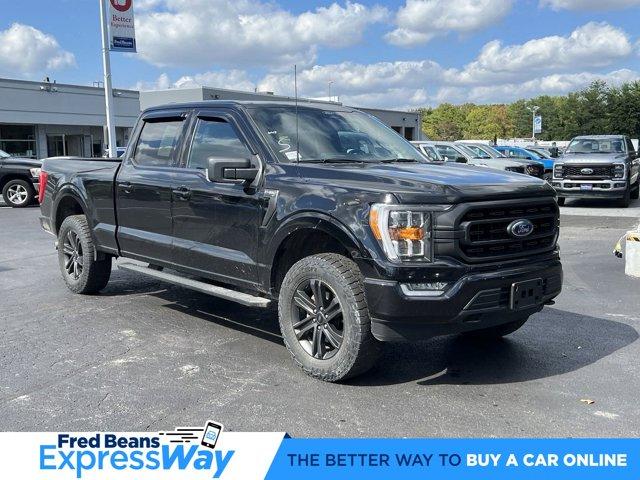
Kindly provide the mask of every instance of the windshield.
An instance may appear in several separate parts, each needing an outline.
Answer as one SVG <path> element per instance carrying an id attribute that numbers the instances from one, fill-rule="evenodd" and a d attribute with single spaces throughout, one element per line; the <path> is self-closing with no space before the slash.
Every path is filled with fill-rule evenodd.
<path id="1" fill-rule="evenodd" d="M 274 151 L 282 162 L 296 162 L 299 157 L 299 162 L 342 161 L 365 162 L 404 161 L 427 162 L 426 158 L 412 145 L 379 121 L 366 114 L 354 111 L 334 111 L 298 106 L 298 125 L 299 139 L 296 143 L 296 111 L 295 106 L 274 105 L 255 108 L 251 110 L 252 117 Z"/>
<path id="2" fill-rule="evenodd" d="M 591 153 L 600 153 L 604 154 L 617 153 L 624 153 L 624 144 L 623 139 L 619 138 L 609 139 L 594 139 L 584 138 L 574 140 L 570 143 L 565 153 L 574 153 L 578 154 Z"/>
<path id="3" fill-rule="evenodd" d="M 8 158 L 11 156 L 5 152 L 6 151 L 0 150 L 0 158 Z"/>
<path id="4" fill-rule="evenodd" d="M 542 150 L 536 149 L 527 149 L 527 150 L 536 156 L 542 158 L 551 158 L 549 155 Z"/>
<path id="5" fill-rule="evenodd" d="M 466 150 L 470 152 L 470 155 L 474 156 L 476 158 L 483 158 L 487 159 L 492 157 L 488 154 L 488 153 L 479 147 L 474 145 L 463 145 Z"/>

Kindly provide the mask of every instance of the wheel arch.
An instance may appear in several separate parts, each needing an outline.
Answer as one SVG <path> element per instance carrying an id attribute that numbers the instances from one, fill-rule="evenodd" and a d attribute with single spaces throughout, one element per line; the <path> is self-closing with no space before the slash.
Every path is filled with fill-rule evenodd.
<path id="1" fill-rule="evenodd" d="M 72 186 L 69 185 L 64 187 L 58 192 L 52 213 L 52 221 L 53 233 L 57 235 L 62 224 L 66 218 L 72 215 L 87 215 L 88 210 L 86 204 L 82 199 L 78 193 Z"/>
<path id="2" fill-rule="evenodd" d="M 33 188 L 33 183 L 32 179 L 28 176 L 24 174 L 18 173 L 9 173 L 0 178 L 0 193 L 8 183 L 13 180 L 22 180 L 28 182 Z"/>
<path id="3" fill-rule="evenodd" d="M 295 215 L 283 223 L 273 237 L 267 249 L 268 253 L 267 261 L 270 266 L 268 285 L 272 294 L 276 295 L 287 271 L 291 266 L 304 257 L 321 253 L 339 253 L 357 262 L 366 251 L 361 243 L 346 226 L 336 219 L 328 215 L 316 212 L 303 212 Z"/>

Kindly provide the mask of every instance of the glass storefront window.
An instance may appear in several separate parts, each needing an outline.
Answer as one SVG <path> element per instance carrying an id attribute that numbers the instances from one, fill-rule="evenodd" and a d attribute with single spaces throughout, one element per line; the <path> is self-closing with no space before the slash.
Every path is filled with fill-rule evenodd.
<path id="1" fill-rule="evenodd" d="M 2 124 L 0 127 L 0 149 L 13 156 L 37 158 L 35 126 L 31 125 L 16 125 Z"/>

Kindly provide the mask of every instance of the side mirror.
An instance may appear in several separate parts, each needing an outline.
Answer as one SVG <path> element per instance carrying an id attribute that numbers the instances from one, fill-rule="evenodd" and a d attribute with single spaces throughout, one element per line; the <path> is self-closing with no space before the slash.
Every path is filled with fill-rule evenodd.
<path id="1" fill-rule="evenodd" d="M 258 174 L 258 169 L 253 166 L 251 160 L 242 158 L 234 159 L 228 159 L 216 157 L 210 157 L 208 161 L 207 176 L 210 182 L 225 183 L 234 183 L 238 181 L 249 182 L 254 181 Z"/>
<path id="2" fill-rule="evenodd" d="M 468 163 L 468 160 L 463 156 L 459 156 L 455 158 L 455 162 L 458 163 Z"/>

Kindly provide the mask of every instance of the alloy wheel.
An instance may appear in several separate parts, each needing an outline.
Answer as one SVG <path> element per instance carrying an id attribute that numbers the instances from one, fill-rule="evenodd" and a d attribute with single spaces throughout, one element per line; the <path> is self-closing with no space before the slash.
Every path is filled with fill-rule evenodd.
<path id="1" fill-rule="evenodd" d="M 28 196 L 28 192 L 24 185 L 16 184 L 9 187 L 7 191 L 7 197 L 13 204 L 20 205 L 27 201 Z"/>
<path id="2" fill-rule="evenodd" d="M 63 251 L 65 264 L 64 267 L 68 275 L 76 280 L 81 276 L 83 269 L 83 254 L 82 245 L 78 236 L 75 232 L 70 230 L 67 234 L 63 243 Z"/>
<path id="3" fill-rule="evenodd" d="M 301 284 L 295 291 L 293 309 L 293 327 L 297 340 L 305 351 L 314 358 L 324 360 L 331 358 L 336 354 L 342 345 L 344 332 L 343 311 L 339 300 L 335 292 L 328 284 L 318 279 L 311 279 Z"/>

